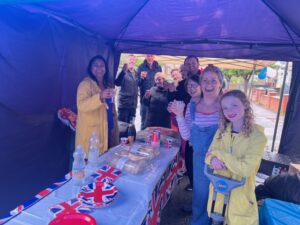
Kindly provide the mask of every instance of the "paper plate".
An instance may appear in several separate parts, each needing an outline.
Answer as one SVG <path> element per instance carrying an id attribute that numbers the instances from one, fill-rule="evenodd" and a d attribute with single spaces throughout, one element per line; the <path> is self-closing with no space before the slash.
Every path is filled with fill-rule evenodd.
<path id="1" fill-rule="evenodd" d="M 79 200 L 84 204 L 89 207 L 94 208 L 105 207 L 112 203 L 115 198 L 117 195 L 118 191 L 116 187 L 113 184 L 105 182 L 96 181 L 96 182 L 91 183 L 82 187 L 79 194 L 78 195 Z"/>
<path id="2" fill-rule="evenodd" d="M 85 225 L 97 225 L 97 223 L 95 219 L 91 216 L 87 214 L 79 213 L 75 213 L 73 214 L 64 214 L 57 217 L 52 220 L 49 224 L 50 225 L 72 225 L 76 224 Z"/>
<path id="3" fill-rule="evenodd" d="M 84 213 L 88 213 L 92 212 L 92 209 L 84 204 L 78 199 L 76 198 L 74 198 L 50 207 L 49 210 L 49 212 L 53 214 L 55 216 L 59 216 L 63 214 L 67 214 Z"/>

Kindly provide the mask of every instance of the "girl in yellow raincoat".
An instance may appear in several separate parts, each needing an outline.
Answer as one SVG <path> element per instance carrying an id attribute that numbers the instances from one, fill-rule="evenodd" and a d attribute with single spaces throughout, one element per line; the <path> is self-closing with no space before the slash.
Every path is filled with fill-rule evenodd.
<path id="1" fill-rule="evenodd" d="M 255 177 L 259 167 L 264 149 L 267 141 L 262 127 L 258 125 L 254 124 L 253 113 L 249 101 L 244 93 L 238 90 L 233 90 L 224 94 L 221 98 L 221 105 L 222 109 L 221 116 L 221 120 L 219 128 L 215 135 L 214 139 L 207 154 L 205 162 L 213 168 L 215 174 L 219 174 L 233 179 L 240 180 L 243 176 L 246 180 L 245 185 L 232 190 L 227 208 L 225 224 L 232 225 L 258 225 L 258 211 L 255 194 Z M 216 200 L 215 211 L 221 214 L 223 205 L 223 196 L 218 194 Z M 213 187 L 211 183 L 210 188 L 210 193 L 208 203 L 208 213 L 210 213 L 212 199 Z"/>

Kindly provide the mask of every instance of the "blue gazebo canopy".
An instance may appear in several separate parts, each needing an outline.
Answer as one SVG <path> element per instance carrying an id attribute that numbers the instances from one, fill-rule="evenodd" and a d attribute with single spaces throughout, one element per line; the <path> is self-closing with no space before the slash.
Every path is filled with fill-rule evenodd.
<path id="1" fill-rule="evenodd" d="M 112 45 L 117 52 L 148 53 L 171 55 L 187 55 L 191 54 L 206 57 L 260 59 L 293 61 L 300 59 L 299 50 L 295 49 L 300 45 L 300 20 L 298 11 L 300 7 L 300 2 L 296 0 L 281 1 L 269 0 L 179 0 L 126 0 L 116 0 L 112 1 L 98 0 L 66 0 L 62 1 L 52 0 L 48 1 L 25 1 L 22 5 L 20 0 L 18 4 L 6 6 L 21 8 L 33 14 L 44 14 L 96 36 L 104 39 Z"/>
<path id="2" fill-rule="evenodd" d="M 294 61 L 292 83 L 280 150 L 291 155 L 299 154 L 300 94 L 299 88 L 300 80 L 300 43 L 300 1 L 296 0 L 277 1 L 273 0 L 0 0 L 0 166 L 2 183 L 0 195 L 1 202 L 0 216 L 22 203 L 67 173 L 71 153 L 70 142 L 75 134 L 57 121 L 56 114 L 58 109 L 66 107 L 76 110 L 76 92 L 78 84 L 86 74 L 86 67 L 90 58 L 97 54 L 103 55 L 108 61 L 111 78 L 115 75 L 121 53 L 133 53 L 169 55 L 195 55 L 200 57 L 256 59 Z"/>

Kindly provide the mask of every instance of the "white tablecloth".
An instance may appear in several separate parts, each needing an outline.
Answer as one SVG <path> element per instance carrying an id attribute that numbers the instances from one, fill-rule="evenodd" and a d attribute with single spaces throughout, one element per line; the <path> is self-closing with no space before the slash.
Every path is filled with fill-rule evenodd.
<path id="1" fill-rule="evenodd" d="M 149 202 L 151 201 L 151 197 L 155 187 L 170 163 L 176 156 L 179 150 L 178 145 L 169 149 L 161 147 L 160 150 L 160 155 L 152 161 L 151 169 L 139 175 L 124 174 L 113 183 L 119 190 L 118 196 L 111 205 L 104 208 L 94 209 L 92 213 L 90 213 L 96 220 L 98 225 L 138 225 L 142 223 L 148 211 Z M 73 185 L 72 180 L 71 180 L 29 208 L 25 210 L 5 224 L 12 225 L 20 224 L 25 225 L 44 225 L 49 223 L 53 217 L 48 211 L 48 208 L 59 203 L 75 197 L 79 190 L 79 187 Z M 117 149 L 117 147 L 112 149 L 101 157 L 101 165 L 105 164 L 105 158 Z"/>

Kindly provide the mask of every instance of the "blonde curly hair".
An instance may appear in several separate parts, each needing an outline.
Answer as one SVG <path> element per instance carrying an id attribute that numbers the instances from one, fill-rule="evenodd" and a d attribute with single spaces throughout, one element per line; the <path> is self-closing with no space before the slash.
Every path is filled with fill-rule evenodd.
<path id="1" fill-rule="evenodd" d="M 223 99 L 227 97 L 234 97 L 240 100 L 243 105 L 244 105 L 245 109 L 244 119 L 242 128 L 241 133 L 247 137 L 249 137 L 249 136 L 253 130 L 254 122 L 254 117 L 253 110 L 252 110 L 250 102 L 244 92 L 243 92 L 239 90 L 232 90 L 222 95 L 220 99 L 221 103 Z M 224 116 L 223 110 L 221 110 L 220 117 L 220 121 L 219 128 L 220 132 L 219 135 L 219 139 L 221 139 L 223 134 L 228 126 L 229 125 L 231 124 L 229 120 Z"/>

